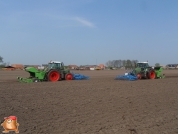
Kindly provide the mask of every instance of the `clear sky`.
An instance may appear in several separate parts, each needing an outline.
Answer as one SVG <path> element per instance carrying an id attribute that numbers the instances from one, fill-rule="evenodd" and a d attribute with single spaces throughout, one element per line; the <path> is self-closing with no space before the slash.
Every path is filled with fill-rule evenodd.
<path id="1" fill-rule="evenodd" d="M 0 56 L 4 57 L 4 62 L 28 64 L 41 64 L 46 63 L 51 60 L 63 61 L 65 65 L 72 64 L 82 65 L 87 64 L 106 63 L 108 60 L 127 59 L 143 61 L 148 61 L 153 65 L 158 62 L 164 65 L 171 63 L 178 63 L 178 0 L 27 0 L 0 0 Z"/>

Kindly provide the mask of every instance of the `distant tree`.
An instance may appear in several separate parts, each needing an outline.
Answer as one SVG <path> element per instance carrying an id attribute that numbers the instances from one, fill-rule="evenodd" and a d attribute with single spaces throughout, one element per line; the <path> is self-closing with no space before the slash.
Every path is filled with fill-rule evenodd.
<path id="1" fill-rule="evenodd" d="M 114 60 L 114 67 L 118 68 L 118 60 Z"/>
<path id="2" fill-rule="evenodd" d="M 114 67 L 118 68 L 119 61 L 118 60 L 114 60 Z"/>
<path id="3" fill-rule="evenodd" d="M 138 61 L 139 60 L 134 60 L 130 61 L 132 62 L 132 67 L 135 68 Z"/>
<path id="4" fill-rule="evenodd" d="M 125 65 L 126 69 L 131 69 L 132 67 L 132 62 L 128 59 L 126 62 L 126 67 Z"/>
<path id="5" fill-rule="evenodd" d="M 126 67 L 126 60 L 122 60 L 122 63 L 123 67 Z"/>
<path id="6" fill-rule="evenodd" d="M 155 64 L 156 67 L 161 65 L 158 63 Z"/>
<path id="7" fill-rule="evenodd" d="M 0 56 L 0 63 L 4 62 L 3 61 L 3 57 Z"/>
<path id="8" fill-rule="evenodd" d="M 109 67 L 109 61 L 107 61 L 106 64 L 107 67 Z"/>
<path id="9" fill-rule="evenodd" d="M 2 68 L 6 66 L 6 63 L 3 63 L 3 57 L 0 56 L 0 61 L 1 65 L 0 63 L 0 68 Z"/>
<path id="10" fill-rule="evenodd" d="M 111 67 L 115 67 L 115 60 L 112 60 L 111 63 Z"/>
<path id="11" fill-rule="evenodd" d="M 111 65 L 111 61 L 109 60 L 106 64 L 107 67 L 110 67 Z"/>
<path id="12" fill-rule="evenodd" d="M 121 66 L 121 60 L 117 60 L 118 64 L 118 68 L 122 67 Z"/>

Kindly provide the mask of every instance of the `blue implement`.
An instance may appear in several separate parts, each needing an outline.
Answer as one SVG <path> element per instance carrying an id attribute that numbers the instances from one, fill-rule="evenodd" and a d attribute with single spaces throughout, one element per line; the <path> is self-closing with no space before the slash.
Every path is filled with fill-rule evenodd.
<path id="1" fill-rule="evenodd" d="M 89 78 L 89 77 L 82 74 L 74 74 L 73 72 L 73 79 L 76 80 L 88 80 Z"/>
<path id="2" fill-rule="evenodd" d="M 126 80 L 133 81 L 138 80 L 137 76 L 131 72 L 131 73 L 126 74 L 128 75 L 119 75 L 114 79 L 117 80 Z"/>

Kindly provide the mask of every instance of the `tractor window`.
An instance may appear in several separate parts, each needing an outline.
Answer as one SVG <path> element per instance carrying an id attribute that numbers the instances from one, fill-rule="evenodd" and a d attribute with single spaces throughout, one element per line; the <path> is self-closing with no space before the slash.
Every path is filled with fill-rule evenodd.
<path id="1" fill-rule="evenodd" d="M 49 63 L 48 66 L 48 68 L 53 68 L 53 64 Z"/>
<path id="2" fill-rule="evenodd" d="M 54 69 L 61 68 L 61 63 L 49 63 L 48 66 L 48 68 L 53 68 Z"/>
<path id="3" fill-rule="evenodd" d="M 57 68 L 60 68 L 62 66 L 60 65 L 62 64 L 58 63 L 56 65 Z"/>
<path id="4" fill-rule="evenodd" d="M 56 68 L 58 66 L 54 63 L 49 63 L 48 68 Z"/>
<path id="5" fill-rule="evenodd" d="M 148 67 L 148 64 L 143 63 L 139 63 L 138 62 L 137 67 L 143 68 Z"/>

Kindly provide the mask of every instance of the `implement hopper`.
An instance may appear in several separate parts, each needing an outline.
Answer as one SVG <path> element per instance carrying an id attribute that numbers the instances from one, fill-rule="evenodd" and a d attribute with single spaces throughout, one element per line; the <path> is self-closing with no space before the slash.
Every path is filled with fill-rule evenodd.
<path id="1" fill-rule="evenodd" d="M 25 71 L 29 72 L 30 76 L 31 77 L 27 78 L 17 77 L 17 79 L 21 82 L 29 83 L 33 82 L 37 82 L 42 81 L 44 80 L 45 76 L 46 73 L 43 71 L 37 70 L 36 68 L 32 67 L 27 67 L 26 66 Z"/>
<path id="2" fill-rule="evenodd" d="M 165 76 L 166 75 L 162 74 L 163 68 L 161 67 L 154 67 L 154 70 L 156 74 L 156 78 L 165 78 Z"/>

